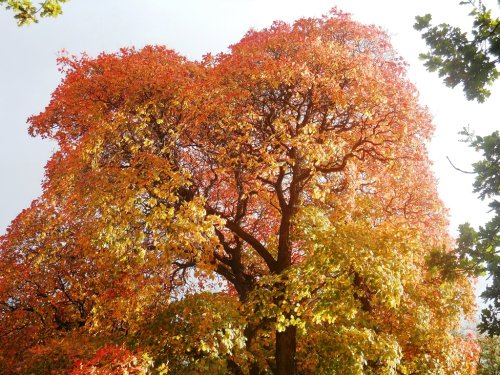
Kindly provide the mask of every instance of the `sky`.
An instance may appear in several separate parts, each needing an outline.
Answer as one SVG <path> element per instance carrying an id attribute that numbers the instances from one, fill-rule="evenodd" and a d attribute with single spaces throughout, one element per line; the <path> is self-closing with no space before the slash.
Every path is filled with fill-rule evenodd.
<path id="1" fill-rule="evenodd" d="M 62 77 L 57 68 L 56 59 L 62 49 L 74 54 L 85 52 L 92 56 L 104 51 L 113 52 L 122 47 L 140 47 L 151 44 L 167 45 L 190 59 L 199 59 L 206 53 L 225 52 L 228 46 L 239 41 L 250 28 L 259 29 L 269 26 L 275 19 L 290 22 L 302 17 L 321 16 L 334 7 L 349 13 L 358 21 L 379 26 L 388 32 L 395 48 L 408 63 L 408 78 L 419 88 L 421 104 L 428 107 L 436 128 L 434 139 L 428 146 L 441 197 L 449 209 L 450 233 L 455 234 L 458 225 L 467 221 L 476 227 L 488 219 L 487 206 L 472 193 L 473 176 L 457 172 L 446 160 L 447 155 L 460 169 L 471 170 L 471 163 L 481 157 L 461 142 L 458 133 L 464 126 L 468 126 L 481 136 L 500 128 L 496 120 L 498 111 L 494 105 L 500 102 L 500 81 L 493 87 L 490 99 L 484 105 L 466 101 L 461 90 L 446 88 L 437 75 L 426 71 L 418 57 L 419 53 L 425 52 L 425 44 L 412 26 L 416 15 L 431 13 L 435 22 L 446 22 L 465 27 L 470 26 L 467 7 L 458 5 L 458 0 L 422 0 L 416 1 L 382 0 L 209 0 L 71 0 L 63 7 L 63 14 L 55 19 L 42 19 L 40 23 L 21 28 L 17 27 L 11 13 L 0 7 L 0 37 L 1 43 L 0 80 L 0 235 L 4 233 L 10 222 L 40 194 L 45 164 L 56 146 L 51 141 L 30 137 L 27 132 L 26 118 L 43 110 Z M 497 9 L 496 1 L 484 3 Z"/>

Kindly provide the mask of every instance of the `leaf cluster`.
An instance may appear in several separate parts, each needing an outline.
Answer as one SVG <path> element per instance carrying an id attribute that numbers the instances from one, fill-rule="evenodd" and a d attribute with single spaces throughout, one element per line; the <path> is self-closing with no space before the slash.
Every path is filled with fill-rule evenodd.
<path id="1" fill-rule="evenodd" d="M 490 94 L 488 87 L 497 79 L 500 73 L 497 68 L 500 58 L 500 20 L 492 16 L 492 12 L 482 4 L 468 1 L 460 3 L 474 6 L 469 15 L 474 19 L 471 31 L 467 32 L 459 28 L 446 23 L 434 26 L 430 23 L 433 17 L 429 14 L 416 17 L 415 29 L 422 32 L 422 37 L 431 51 L 420 55 L 420 56 L 428 70 L 433 72 L 437 71 L 440 77 L 444 77 L 444 81 L 447 86 L 452 87 L 462 84 L 465 95 L 470 100 L 474 99 L 483 102 Z"/>
<path id="2" fill-rule="evenodd" d="M 36 4 L 31 0 L 0 0 L 0 5 L 6 6 L 6 9 L 11 10 L 14 14 L 14 18 L 17 20 L 18 26 L 27 25 L 31 23 L 36 23 L 39 21 L 39 17 L 56 17 L 62 13 L 62 4 L 68 1 L 66 0 L 45 0 L 37 4 Z"/>
<path id="3" fill-rule="evenodd" d="M 478 372 L 476 373 L 479 375 L 495 375 L 500 374 L 500 337 L 480 337 L 478 340 L 480 344 L 481 352 L 479 360 Z"/>

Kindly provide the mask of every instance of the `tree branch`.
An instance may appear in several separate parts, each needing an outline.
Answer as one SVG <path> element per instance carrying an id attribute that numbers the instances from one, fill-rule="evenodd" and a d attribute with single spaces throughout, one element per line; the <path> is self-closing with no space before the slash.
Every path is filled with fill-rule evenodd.
<path id="1" fill-rule="evenodd" d="M 265 247 L 263 244 L 237 224 L 231 221 L 226 221 L 226 227 L 250 245 L 263 259 L 266 263 L 270 271 L 274 272 L 276 268 L 276 261 L 272 255 Z"/>
<path id="2" fill-rule="evenodd" d="M 465 171 L 455 166 L 452 162 L 448 156 L 446 156 L 446 157 L 448 161 L 454 169 L 460 172 L 467 174 L 476 174 L 476 172 L 470 171 Z"/>

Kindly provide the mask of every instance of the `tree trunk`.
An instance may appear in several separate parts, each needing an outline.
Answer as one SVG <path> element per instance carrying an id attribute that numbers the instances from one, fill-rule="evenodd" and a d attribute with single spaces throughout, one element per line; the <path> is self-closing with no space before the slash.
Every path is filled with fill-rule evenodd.
<path id="1" fill-rule="evenodd" d="M 303 173 L 301 166 L 302 163 L 295 147 L 290 152 L 289 156 L 296 161 L 292 168 L 292 179 L 289 186 L 289 198 L 287 203 L 285 198 L 284 189 L 282 185 L 284 178 L 283 168 L 280 171 L 280 176 L 277 181 L 276 190 L 281 211 L 282 216 L 279 230 L 278 253 L 276 268 L 276 273 L 281 274 L 292 266 L 292 242 L 291 238 L 292 226 L 292 219 L 297 209 L 301 191 L 303 187 L 303 182 L 307 175 Z M 275 350 L 276 375 L 296 375 L 296 334 L 297 330 L 296 326 L 289 326 L 282 332 L 276 331 L 276 345 Z M 282 299 L 286 297 L 286 275 L 280 289 L 284 290 L 283 291 Z"/>
<path id="2" fill-rule="evenodd" d="M 284 332 L 276 332 L 276 351 L 275 355 L 276 361 L 276 375 L 296 375 L 296 365 L 295 361 L 296 347 L 296 326 L 288 326 Z"/>

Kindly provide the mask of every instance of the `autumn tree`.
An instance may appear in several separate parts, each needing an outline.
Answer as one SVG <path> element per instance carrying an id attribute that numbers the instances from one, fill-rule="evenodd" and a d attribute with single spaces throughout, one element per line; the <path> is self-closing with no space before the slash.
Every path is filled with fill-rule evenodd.
<path id="1" fill-rule="evenodd" d="M 324 17 L 298 20 L 292 25 L 276 21 L 268 30 L 251 31 L 227 52 L 194 63 L 161 46 L 90 57 L 63 57 L 60 61 L 65 76 L 44 112 L 30 118 L 30 133 L 56 140 L 60 147 L 47 164 L 43 195 L 18 217 L 0 241 L 2 272 L 0 283 L 0 347 L 3 372 L 28 372 L 42 352 L 47 366 L 60 371 L 82 371 L 114 368 L 165 373 L 302 374 L 471 373 L 476 369 L 463 338 L 453 335 L 462 315 L 471 313 L 473 297 L 468 279 L 462 275 L 448 279 L 428 265 L 428 256 L 435 248 L 450 249 L 445 209 L 438 197 L 424 144 L 433 131 L 427 111 L 419 105 L 415 88 L 405 79 L 405 65 L 390 46 L 387 36 L 376 27 L 360 25 L 339 11 Z M 58 353 L 59 364 L 49 360 Z"/>

